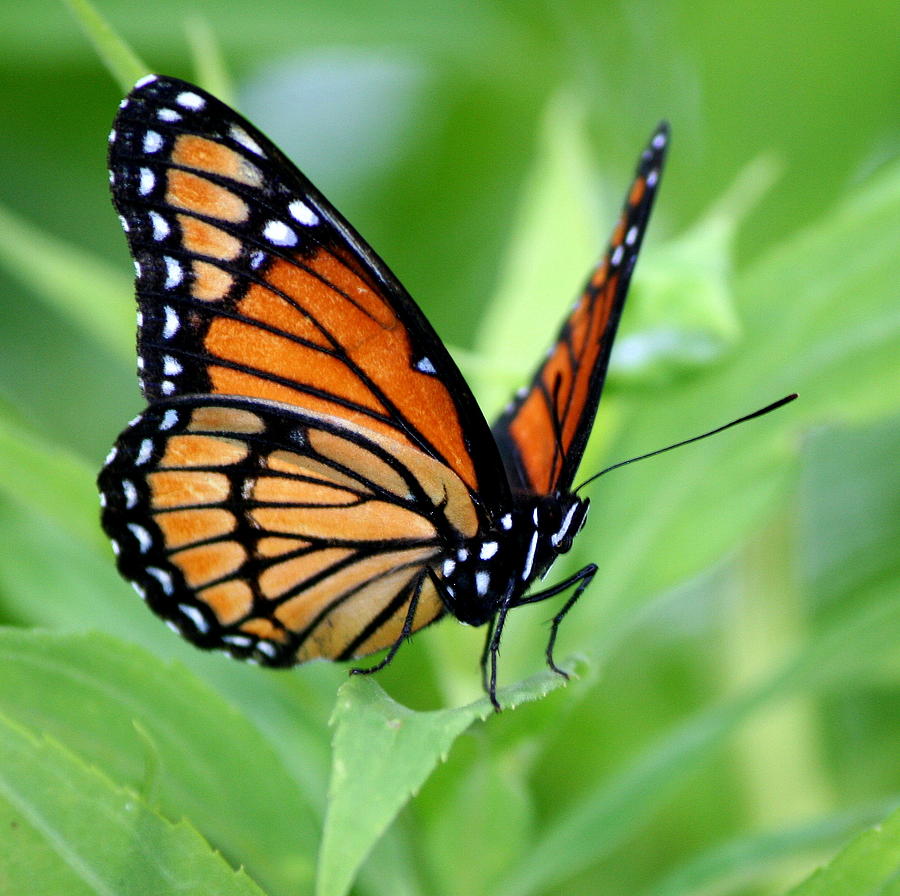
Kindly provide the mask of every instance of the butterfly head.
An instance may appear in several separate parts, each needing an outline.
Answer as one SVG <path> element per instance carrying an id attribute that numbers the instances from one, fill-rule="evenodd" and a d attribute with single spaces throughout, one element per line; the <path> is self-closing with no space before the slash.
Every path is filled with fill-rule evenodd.
<path id="1" fill-rule="evenodd" d="M 571 494 L 532 497 L 516 502 L 512 510 L 502 515 L 488 531 L 462 544 L 447 554 L 439 569 L 442 596 L 451 614 L 464 623 L 480 626 L 492 619 L 502 605 L 515 605 L 534 580 L 544 575 L 558 556 L 569 551 L 575 536 L 584 523 L 589 502 Z"/>

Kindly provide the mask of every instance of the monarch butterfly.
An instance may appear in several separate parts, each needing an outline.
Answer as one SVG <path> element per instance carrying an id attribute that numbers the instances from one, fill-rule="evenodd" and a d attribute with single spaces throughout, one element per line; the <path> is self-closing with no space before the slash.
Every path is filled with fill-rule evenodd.
<path id="1" fill-rule="evenodd" d="M 598 571 L 593 563 L 546 589 L 528 593 L 584 525 L 589 503 L 571 488 L 599 403 L 614 336 L 660 178 L 668 139 L 667 125 L 659 124 L 642 155 L 609 247 L 534 377 L 489 427 L 461 373 L 426 318 L 387 266 L 324 197 L 267 138 L 227 106 L 192 84 L 155 74 L 141 79 L 120 106 L 109 141 L 111 191 L 134 259 L 138 308 L 138 376 L 148 407 L 120 434 L 99 476 L 103 526 L 113 543 L 119 570 L 156 613 L 194 644 L 275 667 L 321 658 L 343 660 L 388 650 L 370 672 L 386 666 L 407 636 L 449 613 L 464 623 L 488 627 L 482 666 L 484 685 L 496 709 L 498 647 L 509 610 L 570 591 L 553 620 L 546 655 L 550 668 L 564 675 L 552 656 L 559 624 Z"/>

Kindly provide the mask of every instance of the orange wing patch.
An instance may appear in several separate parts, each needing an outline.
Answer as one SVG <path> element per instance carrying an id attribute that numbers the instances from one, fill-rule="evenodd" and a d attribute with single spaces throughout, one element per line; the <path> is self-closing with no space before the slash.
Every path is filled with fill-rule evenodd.
<path id="1" fill-rule="evenodd" d="M 410 444 L 417 444 L 395 418 L 399 417 L 416 431 L 427 433 L 432 446 L 473 491 L 478 487 L 476 472 L 459 425 L 451 425 L 459 413 L 446 387 L 438 378 L 414 369 L 410 340 L 400 320 L 382 297 L 331 253 L 319 248 L 309 259 L 300 255 L 295 262 L 275 261 L 266 274 L 268 289 L 256 283 L 236 305 L 242 321 L 224 318 L 214 321 L 204 343 L 209 355 L 240 367 L 215 367 L 211 373 L 215 393 L 257 395 L 336 415 Z"/>
<path id="2" fill-rule="evenodd" d="M 509 406 L 494 426 L 494 434 L 504 456 L 509 477 L 520 489 L 541 495 L 570 488 L 595 416 L 614 339 L 630 279 L 655 194 L 666 144 L 665 127 L 656 132 L 643 156 L 605 256 L 595 270 L 583 294 L 559 333 L 558 339 L 534 377 L 530 387 Z"/>
<path id="3" fill-rule="evenodd" d="M 253 593 L 249 585 L 245 581 L 234 579 L 205 588 L 198 592 L 198 596 L 214 613 L 220 625 L 225 626 L 230 626 L 247 617 L 252 610 L 253 598 Z"/>
<path id="4" fill-rule="evenodd" d="M 173 550 L 204 541 L 220 538 L 231 533 L 237 524 L 233 514 L 221 508 L 200 508 L 187 510 L 176 510 L 166 513 L 157 514 L 154 519 L 162 532 L 167 548 Z"/>
<path id="5" fill-rule="evenodd" d="M 609 321 L 618 278 L 614 277 L 605 283 L 602 292 L 591 299 L 588 313 L 575 312 L 570 327 L 557 344 L 541 369 L 537 386 L 532 388 L 508 428 L 517 445 L 528 447 L 521 455 L 531 487 L 538 493 L 547 494 L 553 491 L 560 476 L 564 458 L 570 454 L 573 441 L 581 426 L 583 410 L 589 406 L 591 380 L 605 345 L 604 337 Z"/>
<path id="6" fill-rule="evenodd" d="M 334 607 L 327 616 L 313 626 L 297 652 L 297 661 L 302 662 L 318 658 L 341 658 L 362 657 L 393 644 L 398 638 L 409 609 L 409 599 L 396 602 L 396 595 L 411 591 L 418 577 L 414 571 L 401 569 L 374 579 L 353 592 L 352 598 Z M 431 581 L 424 581 L 412 630 L 416 631 L 440 617 L 445 611 Z M 356 643 L 362 629 L 361 620 L 370 623 L 387 616 L 363 642 Z"/>
<path id="7" fill-rule="evenodd" d="M 171 154 L 171 162 L 176 165 L 192 168 L 225 177 L 248 186 L 259 188 L 263 186 L 264 180 L 261 170 L 243 155 L 214 140 L 192 134 L 180 135 L 175 141 Z"/>
<path id="8" fill-rule="evenodd" d="M 168 175 L 168 187 L 165 200 L 174 208 L 207 216 L 232 223 L 239 223 L 247 220 L 250 212 L 248 204 L 231 190 L 213 182 L 207 178 L 180 169 L 171 169 Z M 184 224 L 187 216 L 179 215 L 179 220 Z"/>
<path id="9" fill-rule="evenodd" d="M 387 620 L 370 636 L 356 645 L 353 651 L 353 657 L 363 657 L 393 645 L 400 636 L 409 608 L 408 601 L 400 605 Z M 439 619 L 446 611 L 431 579 L 426 579 L 422 583 L 414 620 L 411 631 L 415 632 Z"/>
<path id="10" fill-rule="evenodd" d="M 239 570 L 247 556 L 246 548 L 234 541 L 217 542 L 181 550 L 171 555 L 170 560 L 182 573 L 187 584 L 192 588 L 197 588 L 234 574 Z"/>

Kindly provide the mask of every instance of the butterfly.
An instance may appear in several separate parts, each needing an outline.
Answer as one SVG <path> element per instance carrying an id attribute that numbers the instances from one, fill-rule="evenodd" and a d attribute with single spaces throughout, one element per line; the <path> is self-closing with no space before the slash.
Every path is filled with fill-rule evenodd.
<path id="1" fill-rule="evenodd" d="M 508 611 L 569 592 L 553 619 L 545 656 L 551 668 L 565 676 L 552 655 L 560 623 L 598 571 L 593 563 L 551 586 L 530 592 L 583 526 L 590 502 L 572 487 L 598 407 L 616 330 L 660 178 L 669 132 L 661 123 L 644 149 L 609 247 L 533 377 L 490 427 L 465 380 L 432 326 L 388 267 L 328 201 L 262 133 L 215 97 L 184 81 L 152 74 L 140 80 L 120 106 L 108 144 L 111 191 L 133 256 L 136 275 L 139 381 L 148 406 L 119 436 L 99 476 L 103 526 L 113 544 L 119 570 L 156 613 L 192 643 L 270 666 L 288 666 L 316 659 L 345 660 L 388 651 L 367 673 L 385 667 L 408 636 L 448 614 L 466 624 L 488 627 L 481 668 L 485 689 L 497 710 L 497 658 Z"/>

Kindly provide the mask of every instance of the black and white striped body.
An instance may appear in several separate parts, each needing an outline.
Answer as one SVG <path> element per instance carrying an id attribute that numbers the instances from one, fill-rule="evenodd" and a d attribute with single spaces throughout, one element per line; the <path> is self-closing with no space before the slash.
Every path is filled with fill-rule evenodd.
<path id="1" fill-rule="evenodd" d="M 440 568 L 440 594 L 449 612 L 463 623 L 479 626 L 489 622 L 501 608 L 518 606 L 532 583 L 545 575 L 558 556 L 569 551 L 574 537 L 584 524 L 590 502 L 571 494 L 523 498 L 515 503 L 512 510 L 501 516 L 493 528 L 462 544 L 444 560 Z"/>

